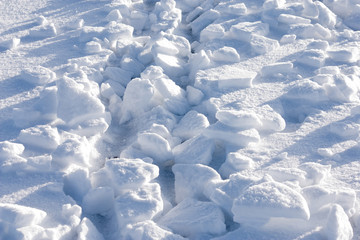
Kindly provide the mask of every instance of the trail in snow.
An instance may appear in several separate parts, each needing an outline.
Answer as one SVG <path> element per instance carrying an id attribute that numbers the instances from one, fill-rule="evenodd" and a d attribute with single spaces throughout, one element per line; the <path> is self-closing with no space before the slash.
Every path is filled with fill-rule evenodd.
<path id="1" fill-rule="evenodd" d="M 338 1 L 257 1 L 168 0 L 154 1 L 56 1 L 4 1 L 0 10 L 6 24 L 1 25 L 0 57 L 2 61 L 0 77 L 0 165 L 0 238 L 11 239 L 304 239 L 358 239 L 360 222 L 359 201 L 359 106 L 359 5 L 356 0 Z"/>

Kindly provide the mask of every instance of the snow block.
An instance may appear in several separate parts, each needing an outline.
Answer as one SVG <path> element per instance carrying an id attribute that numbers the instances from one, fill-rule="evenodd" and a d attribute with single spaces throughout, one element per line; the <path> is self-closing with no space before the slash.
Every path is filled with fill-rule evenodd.
<path id="1" fill-rule="evenodd" d="M 129 189 L 133 189 L 151 181 L 159 175 L 159 168 L 155 165 L 147 163 L 140 159 L 129 159 L 121 158 L 119 159 L 110 159 L 106 161 L 105 165 L 105 169 L 110 176 L 111 184 L 115 191 L 115 194 L 119 194 Z"/>
<path id="2" fill-rule="evenodd" d="M 358 136 L 359 136 L 360 129 L 360 125 L 356 123 L 348 121 L 344 121 L 346 122 L 334 122 L 330 124 L 330 132 L 336 135 L 345 139 L 348 139 L 355 138 Z"/>
<path id="3" fill-rule="evenodd" d="M 209 25 L 201 31 L 200 36 L 200 42 L 203 43 L 216 39 L 220 39 L 224 37 L 225 35 L 225 29 L 219 24 L 211 24 Z"/>
<path id="4" fill-rule="evenodd" d="M 253 51 L 258 54 L 265 54 L 272 51 L 276 49 L 280 46 L 278 41 L 273 39 L 272 39 L 262 36 L 254 34 L 250 37 L 250 44 L 251 46 Z"/>
<path id="5" fill-rule="evenodd" d="M 26 81 L 34 85 L 44 85 L 51 82 L 55 80 L 56 76 L 56 74 L 54 72 L 47 68 L 40 66 L 35 66 L 31 68 L 27 68 L 21 71 L 21 78 Z"/>
<path id="6" fill-rule="evenodd" d="M 234 221 L 241 223 L 253 225 L 261 225 L 271 218 L 277 217 L 286 218 L 297 218 L 307 220 L 310 218 L 310 212 L 306 201 L 300 193 L 281 183 L 273 182 L 265 182 L 250 187 L 243 192 L 239 197 L 234 200 L 232 211 L 234 215 Z"/>
<path id="7" fill-rule="evenodd" d="M 247 8 L 245 4 L 246 3 L 240 3 L 237 1 L 233 1 L 229 2 L 220 2 L 214 9 L 220 12 L 222 16 L 226 15 L 227 14 L 237 16 L 241 16 L 246 14 L 247 12 Z"/>
<path id="8" fill-rule="evenodd" d="M 357 48 L 349 48 L 345 49 L 333 50 L 328 50 L 327 53 L 330 59 L 331 59 L 336 62 L 351 63 L 357 62 L 359 59 L 359 49 Z"/>
<path id="9" fill-rule="evenodd" d="M 146 220 L 146 221 L 136 223 L 132 225 L 131 224 L 127 225 L 125 230 L 123 232 L 123 236 L 127 239 L 137 240 L 152 239 L 174 240 L 184 240 L 186 239 L 181 236 L 176 234 L 174 234 L 170 231 L 160 227 L 154 222 L 150 220 Z"/>
<path id="10" fill-rule="evenodd" d="M 238 130 L 231 127 L 225 125 L 219 122 L 217 122 L 206 129 L 203 134 L 207 137 L 211 139 L 217 139 L 234 145 L 243 147 L 247 146 L 250 142 L 259 142 L 260 140 L 260 136 L 257 130 L 253 128 L 245 130 Z"/>
<path id="11" fill-rule="evenodd" d="M 185 63 L 182 59 L 175 56 L 164 54 L 159 53 L 154 56 L 154 58 L 156 65 L 160 66 L 169 77 L 174 78 L 186 75 L 186 70 L 184 69 Z"/>
<path id="12" fill-rule="evenodd" d="M 89 171 L 86 169 L 78 169 L 74 171 L 66 174 L 63 178 L 63 182 L 64 184 L 63 189 L 64 193 L 70 196 L 76 201 L 81 202 L 85 194 L 90 190 L 91 186 L 91 184 L 89 178 Z"/>
<path id="13" fill-rule="evenodd" d="M 225 222 L 224 216 L 220 208 L 213 203 L 209 202 L 203 202 L 197 201 L 193 199 L 186 199 L 180 203 L 159 220 L 159 225 L 165 226 L 173 230 L 173 232 L 181 235 L 186 237 L 190 237 L 195 236 L 199 234 L 207 234 L 218 235 L 223 234 L 226 230 Z"/>
<path id="14" fill-rule="evenodd" d="M 288 33 L 291 34 L 295 34 L 298 38 L 309 39 L 318 39 L 327 40 L 331 39 L 332 35 L 330 30 L 317 23 L 315 24 L 300 24 L 292 25 Z"/>
<path id="15" fill-rule="evenodd" d="M 172 132 L 173 136 L 179 137 L 183 139 L 189 139 L 198 135 L 202 133 L 202 131 L 210 125 L 208 120 L 206 116 L 193 110 L 192 110 L 187 113 L 184 116 L 180 121 L 175 127 Z"/>
<path id="16" fill-rule="evenodd" d="M 313 185 L 321 183 L 322 181 L 331 175 L 330 170 L 331 172 L 331 165 L 323 165 L 318 163 L 312 162 L 308 162 L 300 165 L 299 168 L 307 173 L 305 185 Z"/>
<path id="17" fill-rule="evenodd" d="M 327 238 L 327 239 L 331 240 L 344 239 L 348 240 L 352 239 L 354 235 L 352 226 L 350 222 L 348 217 L 340 205 L 334 204 L 336 205 L 333 205 L 328 216 L 327 222 L 325 227 L 324 227 L 323 231 Z"/>
<path id="18" fill-rule="evenodd" d="M 99 232 L 92 222 L 87 218 L 85 217 L 77 228 L 77 240 L 104 240 L 104 239 L 103 235 L 99 233 Z"/>
<path id="19" fill-rule="evenodd" d="M 239 129 L 243 129 L 258 128 L 262 126 L 263 124 L 259 117 L 256 113 L 249 109 L 250 110 L 221 110 L 217 111 L 215 117 L 222 123 L 230 127 L 233 127 Z"/>
<path id="20" fill-rule="evenodd" d="M 82 207 L 84 212 L 90 214 L 99 214 L 104 216 L 108 214 L 112 209 L 114 206 L 114 192 L 112 188 L 108 187 L 97 187 L 99 188 L 90 189 L 84 196 L 82 200 Z"/>
<path id="21" fill-rule="evenodd" d="M 293 71 L 293 63 L 291 62 L 278 62 L 276 63 L 267 65 L 262 67 L 261 71 L 261 75 L 264 76 L 272 76 L 276 74 L 285 74 L 292 73 Z"/>
<path id="22" fill-rule="evenodd" d="M 119 83 L 123 86 L 126 87 L 129 82 L 130 82 L 133 75 L 133 73 L 122 69 L 117 67 L 107 67 L 103 73 L 103 76 L 106 78 L 110 79 Z"/>
<path id="23" fill-rule="evenodd" d="M 310 24 L 311 22 L 311 20 L 310 19 L 297 16 L 289 14 L 280 14 L 278 18 L 278 22 L 291 25 L 292 24 Z"/>
<path id="24" fill-rule="evenodd" d="M 198 164 L 196 163 L 207 165 L 211 162 L 213 153 L 215 146 L 213 140 L 208 138 L 201 135 L 192 138 L 177 146 L 173 149 L 174 163 L 193 164 Z"/>
<path id="25" fill-rule="evenodd" d="M 252 82 L 258 73 L 238 68 L 234 66 L 228 65 L 223 65 L 223 66 L 212 68 L 205 70 L 201 70 L 196 73 L 194 87 L 198 88 L 207 94 L 211 95 L 212 92 L 221 90 L 230 89 L 236 89 L 243 88 L 252 87 Z"/>
<path id="26" fill-rule="evenodd" d="M 162 201 L 160 185 L 157 183 L 147 183 L 136 189 L 132 190 L 124 193 L 118 196 L 115 200 L 115 211 L 117 216 L 118 222 L 120 226 L 125 226 L 126 224 L 139 222 L 147 220 L 151 220 L 155 216 L 161 213 L 163 209 L 163 201 Z"/>
<path id="27" fill-rule="evenodd" d="M 201 164 L 176 164 L 171 168 L 175 176 L 175 199 L 178 204 L 186 198 L 203 199 L 208 199 L 213 191 L 217 185 L 221 183 L 221 178 L 219 174 L 212 168 Z"/>
<path id="28" fill-rule="evenodd" d="M 138 136 L 137 140 L 137 144 L 139 145 L 141 150 L 147 155 L 152 158 L 159 164 L 166 164 L 167 161 L 171 160 L 172 156 L 172 153 L 169 142 L 163 137 L 158 134 L 154 133 L 143 133 Z"/>
<path id="29" fill-rule="evenodd" d="M 200 104 L 203 98 L 204 98 L 204 94 L 198 89 L 195 88 L 189 85 L 186 87 L 187 99 L 189 104 L 192 105 L 196 105 Z"/>
<path id="30" fill-rule="evenodd" d="M 7 141 L 3 141 L 1 142 L 0 143 L 0 158 L 1 160 L 5 160 L 6 158 L 11 157 L 15 155 L 21 155 L 25 149 L 24 145 L 17 143 Z"/>
<path id="31" fill-rule="evenodd" d="M 253 35 L 266 36 L 269 32 L 269 25 L 265 23 L 259 22 L 261 21 L 258 21 L 254 22 L 241 22 L 237 24 L 231 26 L 230 30 L 229 31 L 229 36 L 234 39 L 240 40 L 241 41 L 250 42 Z"/>
<path id="32" fill-rule="evenodd" d="M 30 30 L 29 32 L 29 36 L 33 38 L 44 38 L 55 37 L 57 34 L 57 30 L 54 24 L 52 23 L 51 23 L 47 25 L 43 25 L 35 29 Z"/>
<path id="33" fill-rule="evenodd" d="M 21 130 L 19 136 L 18 135 L 18 140 L 25 145 L 52 151 L 56 149 L 59 144 L 60 140 L 60 137 L 57 129 L 52 127 L 48 125 L 39 125 L 37 126 Z"/>
<path id="34" fill-rule="evenodd" d="M 122 38 L 129 39 L 131 39 L 133 35 L 134 28 L 133 27 L 126 24 L 113 21 L 111 21 L 106 27 L 104 33 L 106 34 L 105 35 L 109 41 L 115 41 Z"/>
<path id="35" fill-rule="evenodd" d="M 307 174 L 308 173 L 303 170 L 296 168 L 273 167 L 272 167 L 268 167 L 270 168 L 266 169 L 267 173 L 275 180 L 279 182 L 287 182 L 285 181 L 293 182 L 297 183 L 302 184 L 306 181 L 306 176 Z"/>
<path id="36" fill-rule="evenodd" d="M 237 152 L 232 152 L 228 154 L 225 161 L 221 166 L 219 170 L 219 174 L 220 173 L 222 177 L 227 178 L 232 174 L 244 170 L 253 168 L 254 164 L 254 162 L 252 159 Z"/>
<path id="37" fill-rule="evenodd" d="M 192 30 L 192 34 L 194 35 L 198 35 L 201 31 L 202 30 L 213 22 L 221 16 L 219 12 L 215 10 L 211 9 L 203 13 L 197 18 L 192 22 L 189 24 Z"/>
<path id="38" fill-rule="evenodd" d="M 225 46 L 223 47 L 218 49 L 212 52 L 212 54 L 211 58 L 215 61 L 227 63 L 235 63 L 240 61 L 240 56 L 236 50 L 234 48 Z"/>
<path id="39" fill-rule="evenodd" d="M 39 224 L 43 221 L 47 214 L 43 211 L 38 209 L 24 206 L 16 204 L 4 203 L 0 203 L 0 217 L 1 221 L 8 223 L 16 228 L 25 227 L 31 225 L 35 225 Z"/>
<path id="40" fill-rule="evenodd" d="M 262 124 L 259 128 L 259 130 L 268 131 L 275 131 L 279 132 L 284 130 L 286 126 L 286 123 L 282 116 L 278 113 L 273 110 L 269 105 L 264 105 L 262 106 L 254 109 L 254 110 L 259 117 Z"/>

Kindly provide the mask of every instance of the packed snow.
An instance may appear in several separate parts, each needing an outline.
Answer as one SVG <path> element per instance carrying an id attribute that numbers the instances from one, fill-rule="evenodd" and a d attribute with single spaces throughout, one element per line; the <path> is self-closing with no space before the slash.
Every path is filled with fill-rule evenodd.
<path id="1" fill-rule="evenodd" d="M 360 0 L 103 0 L 97 1 L 1 0 L 0 8 L 0 239 L 9 240 L 79 240 L 204 239 L 231 240 L 236 239 L 341 240 L 360 239 L 360 26 Z"/>

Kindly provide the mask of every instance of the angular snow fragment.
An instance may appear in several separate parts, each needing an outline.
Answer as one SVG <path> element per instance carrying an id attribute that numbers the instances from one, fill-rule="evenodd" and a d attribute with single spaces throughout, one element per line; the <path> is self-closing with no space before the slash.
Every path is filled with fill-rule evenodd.
<path id="1" fill-rule="evenodd" d="M 310 216 L 309 208 L 305 199 L 300 193 L 281 183 L 271 181 L 269 182 L 264 182 L 247 188 L 239 197 L 235 199 L 232 207 L 232 211 L 234 215 L 234 221 L 240 223 L 253 225 L 262 224 L 271 218 L 277 217 L 286 218 L 297 218 L 307 220 L 309 220 Z"/>
<path id="2" fill-rule="evenodd" d="M 358 94 L 358 87 L 356 83 L 350 78 L 347 76 L 343 74 L 335 74 L 337 75 L 333 75 L 333 82 L 326 84 L 324 84 L 324 87 L 328 96 L 330 100 L 341 102 L 350 102 L 358 99 L 357 92 Z"/>
<path id="3" fill-rule="evenodd" d="M 260 128 L 263 124 L 259 117 L 256 113 L 249 109 L 250 110 L 221 110 L 217 111 L 215 117 L 222 123 L 228 126 L 240 129 Z"/>
<path id="4" fill-rule="evenodd" d="M 181 59 L 177 57 L 165 54 L 158 54 L 154 56 L 155 63 L 160 66 L 169 77 L 178 77 L 186 74 L 186 72 L 184 68 L 185 62 Z"/>
<path id="5" fill-rule="evenodd" d="M 35 225 L 39 224 L 43 221 L 47 214 L 43 211 L 39 209 L 24 206 L 16 204 L 4 203 L 0 203 L 0 219 L 4 222 L 8 223 L 12 226 L 16 227 L 17 228 L 23 227 L 31 225 Z"/>
<path id="6" fill-rule="evenodd" d="M 180 52 L 172 42 L 165 38 L 161 38 L 160 40 L 156 41 L 152 47 L 152 51 L 154 55 L 160 54 L 164 54 L 174 56 L 178 54 Z"/>
<path id="7" fill-rule="evenodd" d="M 109 41 L 115 41 L 122 38 L 126 38 L 131 39 L 133 35 L 134 28 L 133 27 L 126 24 L 113 21 L 112 21 L 106 26 L 105 31 L 105 35 Z"/>
<path id="8" fill-rule="evenodd" d="M 82 200 L 82 207 L 84 212 L 90 214 L 98 214 L 105 215 L 110 211 L 111 211 L 114 206 L 114 192 L 112 188 L 108 187 L 97 187 L 99 188 L 90 189 L 84 196 Z"/>
<path id="9" fill-rule="evenodd" d="M 302 14 L 303 16 L 308 17 L 314 19 L 318 18 L 319 14 L 319 11 L 315 3 L 311 0 L 303 0 L 302 3 L 303 1 L 304 10 L 303 8 Z"/>
<path id="10" fill-rule="evenodd" d="M 213 203 L 209 202 L 203 202 L 197 201 L 193 199 L 186 199 L 180 203 L 159 220 L 159 225 L 165 226 L 171 229 L 175 233 L 179 234 L 186 237 L 196 236 L 198 234 L 211 234 L 215 235 L 222 234 L 226 231 L 225 221 L 224 216 L 220 208 Z"/>
<path id="11" fill-rule="evenodd" d="M 115 200 L 115 210 L 118 222 L 122 227 L 130 223 L 134 223 L 152 219 L 154 217 L 162 212 L 163 208 L 163 201 L 162 201 L 160 185 L 157 183 L 147 183 L 142 185 L 138 188 L 125 192 L 117 197 Z"/>
<path id="12" fill-rule="evenodd" d="M 21 155 L 25 149 L 24 145 L 23 144 L 6 141 L 2 141 L 1 143 L 0 141 L 0 159 L 2 160 L 9 157 L 16 155 Z"/>
<path id="13" fill-rule="evenodd" d="M 55 150 L 59 144 L 60 140 L 60 137 L 57 129 L 52 127 L 48 125 L 37 125 L 39 126 L 32 127 L 25 129 L 21 130 L 19 135 L 18 137 L 19 141 L 25 145 L 44 149 L 49 150 Z"/>
<path id="14" fill-rule="evenodd" d="M 293 63 L 291 62 L 279 62 L 275 63 L 263 66 L 261 70 L 261 75 L 264 76 L 273 76 L 271 75 L 282 73 L 280 74 L 292 73 L 293 71 Z"/>
<path id="15" fill-rule="evenodd" d="M 105 20 L 109 21 L 109 22 L 113 21 L 117 21 L 122 20 L 122 16 L 119 9 L 114 9 L 110 11 L 105 18 Z"/>
<path id="16" fill-rule="evenodd" d="M 306 178 L 305 185 L 312 185 L 322 183 L 320 182 L 329 176 L 330 176 L 331 166 L 332 165 L 323 165 L 318 163 L 312 162 L 308 162 L 300 165 L 299 168 L 304 171 L 307 172 Z"/>
<path id="17" fill-rule="evenodd" d="M 142 63 L 135 59 L 130 55 L 124 55 L 121 60 L 120 65 L 122 69 L 131 73 L 132 73 L 132 76 L 139 76 L 141 72 L 145 69 L 145 67 Z"/>
<path id="18" fill-rule="evenodd" d="M 85 49 L 84 49 L 86 53 L 90 54 L 94 54 L 98 53 L 102 51 L 102 47 L 100 43 L 95 41 L 90 41 L 85 44 Z"/>
<path id="19" fill-rule="evenodd" d="M 352 47 L 350 48 L 335 50 L 328 50 L 327 53 L 330 59 L 331 59 L 336 62 L 340 62 L 351 63 L 357 62 L 359 59 L 360 58 L 359 55 L 360 54 L 358 48 Z"/>
<path id="20" fill-rule="evenodd" d="M 254 52 L 258 54 L 264 54 L 272 51 L 278 48 L 279 46 L 279 42 L 276 40 L 272 39 L 262 36 L 254 34 L 250 38 L 250 44 Z"/>
<path id="21" fill-rule="evenodd" d="M 163 137 L 158 134 L 154 133 L 140 133 L 142 134 L 138 135 L 137 142 L 139 144 L 140 148 L 145 154 L 154 159 L 154 161 L 158 163 L 159 164 L 166 164 L 167 161 L 171 160 L 172 157 L 172 153 L 169 142 Z"/>
<path id="22" fill-rule="evenodd" d="M 21 74 L 21 78 L 26 81 L 34 85 L 44 85 L 51 82 L 55 80 L 56 76 L 56 74 L 54 72 L 47 68 L 40 66 L 33 66 L 33 67 L 22 70 Z"/>
<path id="23" fill-rule="evenodd" d="M 189 24 L 191 27 L 193 36 L 194 35 L 198 35 L 204 28 L 212 23 L 212 22 L 220 17 L 220 13 L 217 11 L 213 9 L 211 9 L 203 13 L 197 18 Z"/>
<path id="24" fill-rule="evenodd" d="M 122 86 L 126 87 L 129 82 L 130 82 L 133 75 L 133 73 L 117 67 L 107 67 L 103 73 L 104 77 L 115 81 L 120 83 Z"/>
<path id="25" fill-rule="evenodd" d="M 222 177 L 227 178 L 232 174 L 244 170 L 253 168 L 254 164 L 254 161 L 250 158 L 237 152 L 230 152 L 227 156 L 225 161 L 221 166 L 219 170 L 219 174 L 220 173 Z"/>
<path id="26" fill-rule="evenodd" d="M 132 10 L 130 14 L 129 23 L 134 29 L 137 33 L 141 32 L 148 21 L 149 21 L 148 14 L 145 12 L 137 10 Z"/>
<path id="27" fill-rule="evenodd" d="M 317 23 L 315 24 L 299 24 L 291 25 L 290 27 L 289 34 L 293 34 L 297 35 L 298 38 L 311 39 L 322 39 L 324 40 L 331 39 L 332 35 L 330 30 L 325 27 L 321 26 L 321 25 Z"/>
<path id="28" fill-rule="evenodd" d="M 272 108 L 268 105 L 264 105 L 255 109 L 254 110 L 257 115 L 262 123 L 262 124 L 259 128 L 259 130 L 268 131 L 275 131 L 279 132 L 284 130 L 286 126 L 286 123 L 282 116 L 278 113 Z"/>
<path id="29" fill-rule="evenodd" d="M 307 46 L 307 49 L 310 50 L 314 49 L 315 50 L 319 50 L 326 51 L 329 47 L 329 45 L 328 41 L 322 40 L 315 40 L 311 41 Z"/>
<path id="30" fill-rule="evenodd" d="M 30 37 L 39 38 L 44 38 L 53 37 L 57 35 L 57 30 L 54 24 L 52 23 L 51 23 L 47 25 L 43 25 L 38 28 L 34 29 L 29 31 L 29 35 Z"/>
<path id="31" fill-rule="evenodd" d="M 199 89 L 210 95 L 214 91 L 229 89 L 243 88 L 252 87 L 252 80 L 256 77 L 257 73 L 229 65 L 224 65 L 222 66 L 213 68 L 205 70 L 198 71 L 195 78 L 195 82 L 194 86 Z"/>
<path id="32" fill-rule="evenodd" d="M 109 175 L 111 182 L 112 186 L 115 190 L 115 194 L 118 194 L 130 189 L 136 188 L 144 184 L 149 182 L 155 178 L 159 176 L 159 168 L 155 165 L 147 163 L 140 159 L 129 159 L 122 158 L 118 159 L 110 159 L 106 161 L 105 166 L 106 171 Z M 104 180 L 106 181 L 106 177 Z"/>
<path id="33" fill-rule="evenodd" d="M 200 90 L 193 87 L 189 85 L 186 87 L 187 97 L 188 103 L 191 105 L 196 105 L 200 104 L 202 100 L 204 97 L 204 95 Z"/>
<path id="34" fill-rule="evenodd" d="M 234 48 L 225 46 L 223 47 L 218 49 L 212 52 L 212 56 L 211 58 L 216 61 L 231 63 L 235 63 L 240 61 L 240 56 L 236 50 Z"/>
<path id="35" fill-rule="evenodd" d="M 232 25 L 229 32 L 230 36 L 234 39 L 241 40 L 241 41 L 250 42 L 253 35 L 266 36 L 269 32 L 269 26 L 268 24 L 258 21 L 256 22 L 241 22 L 235 25 Z"/>
<path id="36" fill-rule="evenodd" d="M 80 29 L 81 33 L 80 31 L 79 41 L 82 42 L 88 42 L 92 40 L 93 40 L 94 37 L 98 37 L 104 33 L 105 29 L 104 27 L 99 27 L 85 26 Z"/>
<path id="37" fill-rule="evenodd" d="M 360 130 L 360 125 L 356 123 L 352 122 L 346 122 L 334 122 L 330 124 L 330 132 L 331 132 L 341 137 L 346 139 L 353 138 L 359 136 Z"/>
<path id="38" fill-rule="evenodd" d="M 139 222 L 131 225 L 131 224 L 127 225 L 125 229 L 123 231 L 123 235 L 126 239 L 128 238 L 133 240 L 154 239 L 175 240 L 185 240 L 182 236 L 175 234 L 174 234 L 170 231 L 160 227 L 154 222 L 150 220 L 146 220 L 146 221 Z"/>
<path id="39" fill-rule="evenodd" d="M 193 164 L 198 164 L 196 163 L 207 165 L 211 162 L 212 158 L 212 154 L 214 150 L 215 145 L 213 140 L 208 138 L 201 135 L 192 138 L 177 146 L 173 149 L 174 163 Z"/>
<path id="40" fill-rule="evenodd" d="M 245 15 L 247 12 L 247 8 L 245 4 L 246 3 L 239 3 L 236 1 L 232 1 L 228 2 L 220 2 L 214 9 L 218 11 L 223 15 L 228 14 L 239 16 Z"/>
<path id="41" fill-rule="evenodd" d="M 331 207 L 330 213 L 329 213 L 326 225 L 323 230 L 324 235 L 326 235 L 327 239 L 332 240 L 343 239 L 345 240 L 349 239 L 349 240 L 353 238 L 354 234 L 353 229 L 348 217 L 344 211 L 341 206 L 340 206 L 336 204 Z"/>
<path id="42" fill-rule="evenodd" d="M 18 38 L 11 38 L 13 39 L 2 41 L 0 41 L 0 50 L 1 50 L 5 49 L 3 50 L 16 49 L 20 44 L 21 40 Z"/>
<path id="43" fill-rule="evenodd" d="M 288 99 L 300 99 L 314 103 L 317 102 L 327 101 L 328 97 L 325 89 L 317 83 L 308 79 L 303 79 L 305 80 L 300 80 L 296 81 L 291 85 L 289 90 L 288 91 L 284 96 Z"/>
<path id="44" fill-rule="evenodd" d="M 238 130 L 223 124 L 219 122 L 216 123 L 208 127 L 203 133 L 205 136 L 211 139 L 217 139 L 234 145 L 244 147 L 248 145 L 249 143 L 254 142 L 258 142 L 260 141 L 260 137 L 259 132 L 255 129 L 254 128 L 243 130 Z"/>
<path id="45" fill-rule="evenodd" d="M 81 222 L 79 226 L 77 228 L 77 240 L 104 240 L 104 238 L 102 234 L 100 234 L 100 233 L 94 225 L 88 218 L 84 217 Z"/>
<path id="46" fill-rule="evenodd" d="M 296 39 L 297 36 L 294 34 L 285 34 L 287 35 L 283 35 L 280 40 L 280 43 L 283 44 L 288 44 L 293 43 Z"/>
<path id="47" fill-rule="evenodd" d="M 225 29 L 219 24 L 211 24 L 209 25 L 201 31 L 200 36 L 200 42 L 204 43 L 215 39 L 220 39 L 225 36 Z"/>
<path id="48" fill-rule="evenodd" d="M 206 116 L 193 110 L 191 110 L 185 115 L 175 127 L 172 132 L 174 136 L 180 137 L 180 138 L 184 139 L 188 139 L 200 134 L 206 128 L 210 125 L 208 120 Z"/>
<path id="49" fill-rule="evenodd" d="M 65 194 L 69 195 L 76 201 L 81 202 L 86 193 L 90 190 L 91 186 L 91 184 L 89 178 L 89 171 L 86 169 L 78 169 L 74 171 L 66 174 L 63 178 L 63 184 L 64 182 L 63 190 Z"/>
<path id="50" fill-rule="evenodd" d="M 317 19 L 319 23 L 323 26 L 328 27 L 326 28 L 332 29 L 334 28 L 337 22 L 337 18 L 336 14 L 329 9 L 323 2 L 318 1 L 314 2 L 319 12 L 319 15 Z"/>
<path id="51" fill-rule="evenodd" d="M 323 51 L 319 50 L 311 49 L 313 50 L 306 50 L 297 58 L 297 62 L 301 63 L 301 64 L 315 68 L 319 68 L 323 66 L 326 58 L 326 55 Z"/>
<path id="52" fill-rule="evenodd" d="M 305 182 L 307 173 L 303 170 L 296 168 L 273 167 L 268 167 L 270 168 L 266 169 L 267 173 L 272 176 L 273 179 L 279 182 L 283 182 L 288 181 L 297 182 L 301 184 Z"/>
<path id="53" fill-rule="evenodd" d="M 306 18 L 301 17 L 289 14 L 280 14 L 278 18 L 278 21 L 282 23 L 289 24 L 310 24 L 311 22 L 311 20 Z"/>

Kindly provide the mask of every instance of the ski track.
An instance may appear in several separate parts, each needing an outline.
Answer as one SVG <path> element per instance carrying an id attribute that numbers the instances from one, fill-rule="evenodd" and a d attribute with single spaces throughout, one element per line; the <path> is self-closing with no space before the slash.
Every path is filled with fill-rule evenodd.
<path id="1" fill-rule="evenodd" d="M 287 0 L 247 1 L 193 0 L 95 1 L 5 0 L 0 3 L 0 239 L 59 239 L 63 240 L 142 239 L 360 239 L 360 182 L 359 143 L 360 37 L 357 11 L 360 5 L 356 0 L 338 1 Z"/>

